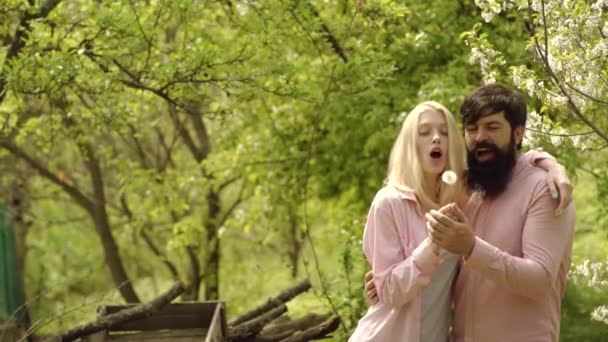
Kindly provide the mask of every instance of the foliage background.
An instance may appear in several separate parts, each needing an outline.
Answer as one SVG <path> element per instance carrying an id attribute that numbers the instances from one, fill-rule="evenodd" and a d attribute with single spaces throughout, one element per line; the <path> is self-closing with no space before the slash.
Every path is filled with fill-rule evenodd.
<path id="1" fill-rule="evenodd" d="M 36 1 L 2 0 L 0 8 L 0 169 L 0 184 L 15 213 L 26 295 L 32 323 L 39 333 L 53 333 L 93 318 L 97 304 L 153 297 L 178 278 L 195 286 L 183 299 L 221 298 L 227 302 L 229 316 L 237 315 L 306 276 L 312 279 L 315 289 L 289 304 L 291 315 L 335 311 L 343 320 L 334 340 L 343 341 L 366 310 L 362 286 L 366 265 L 359 245 L 369 204 L 383 180 L 390 148 L 406 113 L 418 102 L 433 98 L 457 113 L 462 96 L 486 80 L 497 80 L 520 88 L 529 96 L 531 114 L 528 147 L 547 149 L 567 167 L 576 185 L 577 224 L 573 264 L 605 261 L 608 255 L 606 230 L 608 201 L 608 121 L 605 110 L 608 93 L 606 1 L 555 1 L 225 0 Z M 607 338 L 608 327 L 590 314 L 608 300 L 606 283 L 590 281 L 589 273 L 581 272 L 570 283 L 562 308 L 561 341 L 595 341 Z"/>

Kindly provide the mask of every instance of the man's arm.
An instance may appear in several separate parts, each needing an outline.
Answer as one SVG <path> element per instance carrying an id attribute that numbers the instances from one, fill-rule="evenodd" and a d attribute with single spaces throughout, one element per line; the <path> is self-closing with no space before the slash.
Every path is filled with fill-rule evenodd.
<path id="1" fill-rule="evenodd" d="M 430 226 L 429 231 L 434 241 L 446 249 L 464 256 L 466 260 L 463 266 L 474 268 L 486 277 L 505 284 L 516 293 L 533 299 L 541 298 L 556 278 L 564 252 L 572 244 L 575 217 L 574 206 L 568 206 L 562 215 L 558 217 L 553 214 L 552 208 L 554 204 L 544 184 L 537 193 L 530 206 L 522 234 L 522 257 L 517 257 L 505 252 L 472 234 L 471 226 L 462 213 L 460 219 L 465 222 L 454 221 L 436 211 L 432 211 L 427 217 Z"/>

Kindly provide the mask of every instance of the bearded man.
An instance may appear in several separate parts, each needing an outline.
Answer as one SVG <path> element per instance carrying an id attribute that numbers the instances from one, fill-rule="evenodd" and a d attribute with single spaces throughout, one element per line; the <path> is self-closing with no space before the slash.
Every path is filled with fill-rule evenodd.
<path id="1" fill-rule="evenodd" d="M 566 288 L 568 270 L 570 266 L 575 222 L 575 210 L 572 203 L 556 213 L 554 200 L 545 180 L 545 172 L 519 157 L 518 153 L 524 136 L 527 116 L 527 107 L 524 97 L 518 92 L 499 84 L 488 84 L 478 88 L 466 97 L 460 110 L 468 153 L 469 168 L 466 180 L 471 198 L 462 212 L 456 207 L 451 216 L 434 210 L 426 214 L 428 231 L 435 243 L 445 249 L 461 256 L 461 268 L 453 287 L 454 319 L 452 323 L 451 337 L 453 341 L 527 341 L 558 341 L 559 335 L 561 302 Z"/>

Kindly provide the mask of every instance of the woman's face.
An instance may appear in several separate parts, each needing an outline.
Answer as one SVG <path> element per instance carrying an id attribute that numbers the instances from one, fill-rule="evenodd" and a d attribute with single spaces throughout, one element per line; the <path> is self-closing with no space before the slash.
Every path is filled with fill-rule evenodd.
<path id="1" fill-rule="evenodd" d="M 419 120 L 416 141 L 417 151 L 421 162 L 422 168 L 425 174 L 438 175 L 442 173 L 445 169 L 447 164 L 448 148 L 448 131 L 447 124 L 444 114 L 434 109 L 430 108 L 421 114 Z"/>

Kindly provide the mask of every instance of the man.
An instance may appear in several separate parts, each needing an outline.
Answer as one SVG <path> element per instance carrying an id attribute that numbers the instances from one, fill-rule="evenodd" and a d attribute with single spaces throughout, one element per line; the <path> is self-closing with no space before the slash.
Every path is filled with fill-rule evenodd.
<path id="1" fill-rule="evenodd" d="M 461 269 L 453 287 L 454 317 L 451 335 L 453 341 L 557 341 L 559 337 L 560 305 L 564 293 L 571 256 L 575 218 L 573 204 L 555 210 L 555 202 L 545 180 L 545 172 L 518 158 L 517 152 L 524 136 L 527 111 L 525 100 L 521 94 L 501 85 L 489 84 L 478 88 L 466 97 L 460 111 L 465 130 L 469 167 L 466 181 L 471 197 L 463 213 L 451 204 L 450 216 L 444 215 L 446 209 L 426 213 L 428 231 L 435 243 L 448 251 L 461 256 Z"/>

